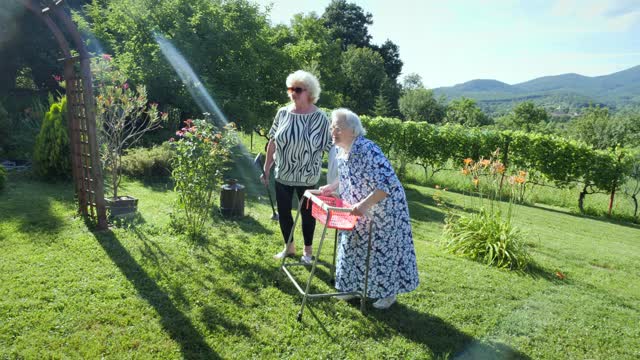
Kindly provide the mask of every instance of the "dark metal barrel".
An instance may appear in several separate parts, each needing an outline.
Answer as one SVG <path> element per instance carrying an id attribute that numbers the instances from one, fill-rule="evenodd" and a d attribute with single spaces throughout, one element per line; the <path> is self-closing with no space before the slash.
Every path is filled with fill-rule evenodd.
<path id="1" fill-rule="evenodd" d="M 225 217 L 240 217 L 244 216 L 245 192 L 245 186 L 238 184 L 236 179 L 228 179 L 226 183 L 221 187 L 220 202 L 220 212 Z"/>

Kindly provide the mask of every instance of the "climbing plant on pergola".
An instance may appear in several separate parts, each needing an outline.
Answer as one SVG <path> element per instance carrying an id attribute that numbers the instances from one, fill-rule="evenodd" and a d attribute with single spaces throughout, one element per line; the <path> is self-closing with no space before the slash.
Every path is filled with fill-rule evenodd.
<path id="1" fill-rule="evenodd" d="M 68 116 L 68 129 L 71 151 L 72 174 L 80 213 L 87 218 L 94 221 L 98 229 L 103 229 L 107 227 L 102 170 L 97 142 L 96 127 L 95 99 L 93 92 L 90 64 L 91 59 L 77 28 L 66 11 L 63 0 L 20 0 L 26 7 L 45 23 L 54 36 L 63 54 L 64 74 L 66 89 Z M 78 55 L 73 55 L 71 43 Z"/>

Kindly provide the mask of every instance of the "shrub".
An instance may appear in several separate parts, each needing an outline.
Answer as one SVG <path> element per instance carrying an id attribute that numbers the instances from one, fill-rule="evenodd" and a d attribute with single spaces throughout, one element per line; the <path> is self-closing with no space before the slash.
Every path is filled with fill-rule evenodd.
<path id="1" fill-rule="evenodd" d="M 531 261 L 527 248 L 523 240 L 524 235 L 511 223 L 513 204 L 514 200 L 523 201 L 528 172 L 524 171 L 519 171 L 514 175 L 508 177 L 504 183 L 506 168 L 502 162 L 497 159 L 500 155 L 497 149 L 489 159 L 482 159 L 475 161 L 470 158 L 465 158 L 462 173 L 468 177 L 478 195 L 478 200 L 469 213 L 458 213 L 448 212 L 443 233 L 445 248 L 451 252 L 495 267 L 520 270 L 524 270 Z M 502 212 L 503 204 L 500 200 L 505 183 L 510 194 L 506 214 Z"/>
<path id="2" fill-rule="evenodd" d="M 451 213 L 447 216 L 444 229 L 445 247 L 452 253 L 466 257 L 495 267 L 519 270 L 524 270 L 531 261 L 527 248 L 523 240 L 523 235 L 519 229 L 512 225 L 511 221 L 505 221 L 501 216 L 500 211 L 494 212 L 481 208 L 478 213 L 465 214 L 459 215 Z"/>
<path id="3" fill-rule="evenodd" d="M 54 102 L 47 104 L 39 97 L 33 97 L 30 104 L 21 104 L 20 100 L 16 99 L 12 99 L 11 105 L 4 109 L 0 103 L 0 158 L 7 158 L 13 160 L 32 160 L 35 143 L 37 137 L 40 131 L 42 121 L 46 113 Z"/>
<path id="4" fill-rule="evenodd" d="M 129 176 L 137 178 L 143 178 L 166 177 L 171 175 L 171 163 L 174 156 L 175 152 L 170 143 L 166 142 L 164 144 L 150 148 L 143 147 L 130 149 L 122 158 L 121 167 L 122 173 Z"/>
<path id="5" fill-rule="evenodd" d="M 213 197 L 214 191 L 221 182 L 226 163 L 229 159 L 230 149 L 237 141 L 234 128 L 229 126 L 224 133 L 218 130 L 211 124 L 203 120 L 185 120 L 186 126 L 176 133 L 181 138 L 174 143 L 176 154 L 172 162 L 172 174 L 175 184 L 175 190 L 178 196 L 177 210 L 184 215 L 184 221 L 181 225 L 185 227 L 188 235 L 193 238 L 201 235 L 205 222 L 209 217 L 215 201 Z"/>
<path id="6" fill-rule="evenodd" d="M 6 184 L 7 178 L 7 172 L 3 166 L 1 164 L 0 166 L 0 191 L 3 190 Z"/>
<path id="7" fill-rule="evenodd" d="M 51 105 L 50 109 L 46 114 L 41 128 L 35 142 L 33 161 L 34 171 L 37 176 L 47 179 L 53 179 L 70 178 L 71 172 L 70 147 L 69 142 L 66 115 L 66 97 L 63 97 L 60 101 Z"/>

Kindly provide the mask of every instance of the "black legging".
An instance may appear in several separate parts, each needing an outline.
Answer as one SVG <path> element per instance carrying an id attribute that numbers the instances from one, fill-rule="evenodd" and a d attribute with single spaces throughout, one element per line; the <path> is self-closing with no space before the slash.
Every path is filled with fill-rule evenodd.
<path id="1" fill-rule="evenodd" d="M 291 186 L 282 184 L 277 181 L 275 183 L 276 200 L 279 217 L 279 222 L 284 241 L 286 243 L 291 233 L 294 221 L 292 215 L 292 201 L 294 191 L 296 192 L 299 201 L 303 201 L 303 195 L 306 189 L 314 189 L 314 186 Z M 311 205 L 307 209 L 306 202 L 301 206 L 302 229 L 305 246 L 311 246 L 316 222 L 311 213 Z"/>

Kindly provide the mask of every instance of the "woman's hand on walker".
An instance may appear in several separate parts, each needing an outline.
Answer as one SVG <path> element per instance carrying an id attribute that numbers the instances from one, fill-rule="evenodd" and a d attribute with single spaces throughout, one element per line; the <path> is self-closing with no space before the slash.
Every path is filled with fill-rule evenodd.
<path id="1" fill-rule="evenodd" d="M 320 191 L 321 196 L 332 196 L 334 192 L 334 190 L 331 185 L 323 185 L 325 186 L 321 186 L 318 190 Z"/>
<path id="2" fill-rule="evenodd" d="M 354 205 L 351 211 L 351 215 L 358 216 L 362 216 L 366 214 L 368 210 L 368 207 L 364 201 L 362 201 Z"/>

